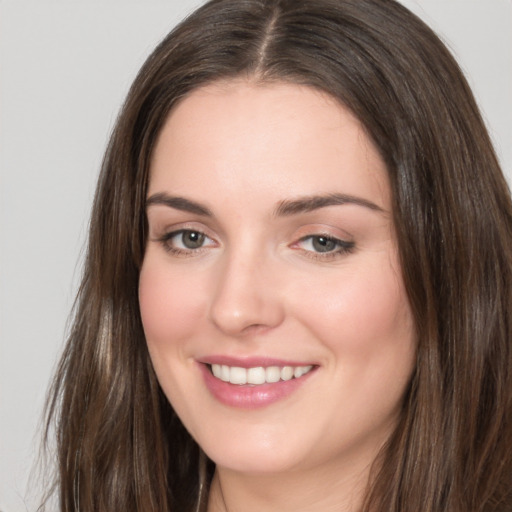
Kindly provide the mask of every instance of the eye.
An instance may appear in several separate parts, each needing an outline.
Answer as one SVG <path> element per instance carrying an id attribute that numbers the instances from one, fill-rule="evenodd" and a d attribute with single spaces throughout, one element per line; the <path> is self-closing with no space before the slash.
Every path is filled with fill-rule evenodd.
<path id="1" fill-rule="evenodd" d="M 203 248 L 215 245 L 214 241 L 201 231 L 186 229 L 175 231 L 165 234 L 160 240 L 166 250 L 172 253 L 179 255 L 195 252 Z"/>
<path id="2" fill-rule="evenodd" d="M 169 242 L 172 242 L 175 247 L 182 249 L 197 249 L 203 246 L 206 238 L 207 238 L 205 234 L 197 231 L 184 230 L 177 233 L 169 239 Z"/>
<path id="3" fill-rule="evenodd" d="M 305 251 L 316 254 L 314 256 L 331 256 L 340 255 L 351 252 L 355 246 L 354 242 L 344 241 L 328 235 L 318 234 L 320 235 L 310 235 L 302 238 L 297 244 L 297 246 Z"/>

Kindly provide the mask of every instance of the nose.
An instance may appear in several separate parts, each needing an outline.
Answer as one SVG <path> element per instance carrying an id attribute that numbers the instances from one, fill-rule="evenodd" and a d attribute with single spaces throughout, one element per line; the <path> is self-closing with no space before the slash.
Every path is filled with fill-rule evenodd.
<path id="1" fill-rule="evenodd" d="M 277 270 L 269 259 L 259 258 L 240 254 L 226 257 L 216 277 L 216 289 L 211 301 L 210 318 L 217 328 L 226 334 L 232 336 L 242 336 L 255 331 L 263 331 L 279 326 L 284 318 L 284 306 L 279 289 Z"/>

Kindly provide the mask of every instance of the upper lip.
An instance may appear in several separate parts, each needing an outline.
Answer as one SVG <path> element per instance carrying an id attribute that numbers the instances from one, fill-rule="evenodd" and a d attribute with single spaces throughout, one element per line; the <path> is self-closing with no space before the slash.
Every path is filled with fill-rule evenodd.
<path id="1" fill-rule="evenodd" d="M 211 365 L 216 364 L 224 365 L 232 367 L 250 368 L 257 367 L 267 367 L 276 366 L 280 367 L 289 366 L 294 366 L 292 367 L 315 365 L 313 362 L 308 362 L 280 359 L 269 357 L 262 357 L 254 356 L 241 358 L 227 355 L 212 355 L 198 359 L 198 362 Z"/>

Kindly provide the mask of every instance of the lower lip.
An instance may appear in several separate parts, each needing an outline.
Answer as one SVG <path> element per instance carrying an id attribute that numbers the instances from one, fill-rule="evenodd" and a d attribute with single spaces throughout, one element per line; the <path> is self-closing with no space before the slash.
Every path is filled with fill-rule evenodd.
<path id="1" fill-rule="evenodd" d="M 291 395 L 307 381 L 309 377 L 315 371 L 315 367 L 309 372 L 299 378 L 293 378 L 287 381 L 281 381 L 274 383 L 269 383 L 258 385 L 237 385 L 225 382 L 213 376 L 208 365 L 202 363 L 198 363 L 204 378 L 206 386 L 212 395 L 220 402 L 231 407 L 247 409 L 255 409 L 265 407 L 281 400 Z"/>

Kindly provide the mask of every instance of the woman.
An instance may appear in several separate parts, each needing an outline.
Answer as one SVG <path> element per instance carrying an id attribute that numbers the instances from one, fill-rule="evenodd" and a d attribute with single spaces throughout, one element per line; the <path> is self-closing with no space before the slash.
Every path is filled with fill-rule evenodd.
<path id="1" fill-rule="evenodd" d="M 87 259 L 70 338 L 55 381 L 48 417 L 57 421 L 61 510 L 221 510 L 508 511 L 512 509 L 511 362 L 509 314 L 511 303 L 511 209 L 509 193 L 470 89 L 452 57 L 433 33 L 405 8 L 390 0 L 213 0 L 191 15 L 163 41 L 145 63 L 129 93 L 108 148 L 93 207 Z"/>

